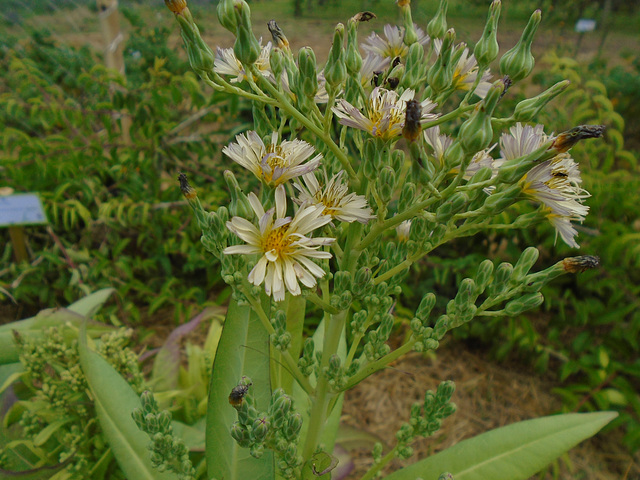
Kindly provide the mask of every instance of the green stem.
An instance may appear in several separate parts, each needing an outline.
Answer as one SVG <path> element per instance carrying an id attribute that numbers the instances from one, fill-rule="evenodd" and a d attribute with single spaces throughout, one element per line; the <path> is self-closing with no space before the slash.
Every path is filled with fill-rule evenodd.
<path id="1" fill-rule="evenodd" d="M 387 465 L 395 457 L 398 446 L 396 445 L 378 462 L 373 465 L 361 478 L 361 480 L 370 480 L 376 477 L 379 471 Z"/>
<path id="2" fill-rule="evenodd" d="M 257 95 L 230 84 L 216 73 L 215 76 L 215 81 L 211 80 L 208 75 L 206 77 L 202 77 L 204 82 L 216 90 L 222 90 L 235 95 L 272 105 L 277 105 L 276 101 L 270 97 Z"/>
<path id="3" fill-rule="evenodd" d="M 472 110 L 476 105 L 469 105 L 467 106 L 461 106 L 449 113 L 441 116 L 429 122 L 424 123 L 422 126 L 423 130 L 445 123 L 460 116 L 468 111 Z"/>
<path id="4" fill-rule="evenodd" d="M 302 452 L 303 460 L 303 464 L 309 460 L 316 450 L 321 438 L 328 413 L 330 403 L 335 394 L 329 391 L 328 379 L 322 372 L 328 367 L 330 359 L 337 351 L 347 315 L 347 311 L 342 311 L 336 315 L 325 315 L 326 326 L 325 331 L 321 362 L 319 368 L 319 373 L 315 395 L 313 400 L 309 417 L 309 426 L 305 443 Z"/>
<path id="5" fill-rule="evenodd" d="M 326 312 L 332 314 L 336 314 L 340 311 L 334 307 L 329 303 L 321 298 L 317 294 L 313 293 L 306 297 L 309 301 L 319 307 Z"/>
<path id="6" fill-rule="evenodd" d="M 360 370 L 357 374 L 350 378 L 342 389 L 345 391 L 353 387 L 375 372 L 381 370 L 400 357 L 410 352 L 417 341 L 418 340 L 412 338 L 409 341 L 393 351 L 375 361 L 369 363 Z"/>
<path id="7" fill-rule="evenodd" d="M 306 378 L 299 369 L 296 362 L 288 351 L 281 352 L 281 356 L 287 367 L 296 380 L 307 394 L 311 395 L 314 389 Z M 240 288 L 240 289 L 250 303 L 264 327 L 271 336 L 276 333 L 259 301 L 249 293 L 249 289 L 245 286 Z"/>

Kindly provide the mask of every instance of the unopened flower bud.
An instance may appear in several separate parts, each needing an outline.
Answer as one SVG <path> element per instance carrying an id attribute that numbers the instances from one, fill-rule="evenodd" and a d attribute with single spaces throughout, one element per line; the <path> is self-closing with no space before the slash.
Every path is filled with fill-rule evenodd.
<path id="1" fill-rule="evenodd" d="M 436 398 L 440 399 L 440 403 L 449 402 L 453 395 L 455 391 L 455 384 L 452 380 L 448 380 L 440 383 L 436 391 Z"/>
<path id="2" fill-rule="evenodd" d="M 234 46 L 234 53 L 236 57 L 242 64 L 251 65 L 257 61 L 261 52 L 261 48 L 259 43 L 252 31 L 250 7 L 244 0 L 241 0 L 235 4 L 235 11 L 237 23 L 236 38 Z"/>
<path id="3" fill-rule="evenodd" d="M 513 271 L 513 266 L 506 262 L 504 262 L 499 265 L 495 271 L 494 278 L 489 290 L 489 296 L 496 296 L 502 293 L 506 290 Z"/>
<path id="4" fill-rule="evenodd" d="M 494 0 L 491 5 L 489 11 L 488 16 L 481 39 L 479 40 L 474 49 L 474 55 L 480 67 L 487 67 L 491 62 L 497 58 L 499 51 L 499 46 L 497 40 L 497 34 L 498 22 L 501 10 L 501 0 Z"/>
<path id="5" fill-rule="evenodd" d="M 246 427 L 242 426 L 239 422 L 236 422 L 231 426 L 230 433 L 233 439 L 242 447 L 246 447 L 250 444 L 250 440 L 248 431 Z"/>
<path id="6" fill-rule="evenodd" d="M 513 116 L 514 119 L 519 122 L 527 122 L 533 120 L 546 105 L 554 98 L 565 90 L 569 86 L 570 82 L 569 80 L 564 80 L 557 83 L 542 93 L 535 97 L 523 100 L 516 105 Z"/>
<path id="7" fill-rule="evenodd" d="M 296 413 L 289 416 L 287 424 L 286 433 L 287 438 L 291 440 L 295 439 L 299 432 L 302 426 L 303 421 L 300 413 Z"/>
<path id="8" fill-rule="evenodd" d="M 348 74 L 355 79 L 359 74 L 360 70 L 362 67 L 363 60 L 359 50 L 359 46 L 357 36 L 357 30 L 359 21 L 353 17 L 348 21 L 347 28 L 347 45 L 345 62 Z"/>
<path id="9" fill-rule="evenodd" d="M 509 316 L 515 316 L 520 314 L 526 311 L 537 307 L 543 303 L 544 299 L 543 295 L 539 292 L 528 294 L 518 299 L 512 301 L 507 304 L 504 309 L 505 314 Z"/>
<path id="10" fill-rule="evenodd" d="M 454 68 L 455 66 L 451 60 L 453 49 L 453 44 L 455 40 L 455 29 L 449 29 L 444 36 L 441 48 L 438 57 L 434 63 L 429 69 L 427 73 L 427 81 L 429 86 L 434 92 L 438 93 L 450 87 L 453 79 Z"/>
<path id="11" fill-rule="evenodd" d="M 299 71 L 297 79 L 298 81 L 298 90 L 307 97 L 312 98 L 315 96 L 318 90 L 317 70 L 315 54 L 310 47 L 302 47 L 298 54 L 298 61 Z"/>
<path id="12" fill-rule="evenodd" d="M 335 88 L 343 83 L 346 77 L 347 73 L 345 61 L 345 50 L 343 46 L 344 42 L 345 28 L 343 24 L 338 23 L 335 28 L 333 41 L 327 62 L 324 69 L 324 74 L 327 84 Z"/>
<path id="13" fill-rule="evenodd" d="M 425 295 L 424 295 L 416 311 L 416 315 L 423 323 L 426 323 L 430 315 L 432 310 L 435 306 L 436 300 L 436 296 L 431 292 Z"/>
<path id="14" fill-rule="evenodd" d="M 228 187 L 231 200 L 229 207 L 230 211 L 233 216 L 238 216 L 244 218 L 250 218 L 254 215 L 253 210 L 246 196 L 242 191 L 233 173 L 229 170 L 225 170 L 223 175 Z"/>
<path id="15" fill-rule="evenodd" d="M 502 75 L 508 75 L 514 83 L 528 76 L 535 64 L 535 60 L 531 52 L 531 45 L 541 19 L 541 10 L 536 10 L 531 16 L 527 25 L 524 30 L 522 35 L 517 44 L 510 50 L 504 54 L 500 61 L 500 71 Z"/>
<path id="16" fill-rule="evenodd" d="M 461 145 L 466 153 L 478 152 L 486 148 L 491 142 L 493 138 L 493 129 L 491 123 L 491 117 L 501 95 L 504 90 L 505 84 L 501 81 L 497 81 L 492 85 L 484 99 L 478 104 L 469 118 L 464 122 L 460 128 L 458 136 L 461 140 Z"/>
<path id="17" fill-rule="evenodd" d="M 271 50 L 269 59 L 270 67 L 276 79 L 280 79 L 284 70 L 285 61 L 285 57 L 283 51 L 277 48 Z"/>
<path id="18" fill-rule="evenodd" d="M 337 271 L 334 275 L 334 293 L 339 295 L 343 292 L 351 289 L 351 277 L 350 272 L 346 271 Z"/>
<path id="19" fill-rule="evenodd" d="M 484 292 L 491 279 L 491 275 L 493 274 L 494 266 L 492 261 L 487 259 L 482 262 L 479 266 L 475 278 L 476 290 L 475 294 L 478 295 Z"/>
<path id="20" fill-rule="evenodd" d="M 495 192 L 488 196 L 483 205 L 483 207 L 490 215 L 497 215 L 516 202 L 521 192 L 521 187 L 518 185 L 513 185 L 505 190 L 497 192 Z"/>
<path id="21" fill-rule="evenodd" d="M 235 12 L 235 4 L 240 2 L 237 0 L 219 0 L 216 11 L 218 19 L 221 25 L 235 35 L 237 28 L 237 24 L 238 24 Z"/>
<path id="22" fill-rule="evenodd" d="M 447 22 L 446 17 L 448 6 L 448 0 L 441 0 L 437 11 L 435 15 L 427 25 L 427 33 L 431 39 L 442 38 L 447 30 Z"/>
<path id="23" fill-rule="evenodd" d="M 464 192 L 457 192 L 445 201 L 436 211 L 436 221 L 440 223 L 445 223 L 454 215 L 464 208 L 467 203 L 468 203 L 469 199 L 468 195 Z"/>
<path id="24" fill-rule="evenodd" d="M 258 444 L 263 442 L 267 435 L 269 431 L 269 420 L 265 417 L 258 417 L 253 422 L 250 434 L 253 442 Z"/>
<path id="25" fill-rule="evenodd" d="M 389 166 L 385 166 L 379 173 L 378 184 L 377 182 L 379 194 L 381 199 L 385 204 L 389 202 L 395 186 L 396 180 L 396 175 L 394 170 Z"/>
<path id="26" fill-rule="evenodd" d="M 455 305 L 457 310 L 465 310 L 468 305 L 475 300 L 475 294 L 476 286 L 474 280 L 470 278 L 465 278 L 461 283 L 457 294 L 454 300 Z"/>
<path id="27" fill-rule="evenodd" d="M 403 19 L 404 33 L 403 42 L 406 46 L 410 46 L 418 42 L 418 37 L 412 18 L 411 9 L 410 5 L 401 5 L 400 7 Z"/>
<path id="28" fill-rule="evenodd" d="M 524 250 L 515 266 L 513 271 L 512 278 L 514 282 L 519 282 L 526 275 L 536 262 L 539 256 L 539 251 L 534 247 L 529 247 Z"/>
<path id="29" fill-rule="evenodd" d="M 403 185 L 398 204 L 398 211 L 401 212 L 405 211 L 415 200 L 416 190 L 416 186 L 413 182 L 408 182 Z"/>

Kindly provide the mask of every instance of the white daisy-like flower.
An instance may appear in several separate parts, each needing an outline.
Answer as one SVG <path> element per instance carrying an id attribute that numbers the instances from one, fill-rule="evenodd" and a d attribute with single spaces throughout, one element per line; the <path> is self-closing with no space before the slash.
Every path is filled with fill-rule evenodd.
<path id="1" fill-rule="evenodd" d="M 456 47 L 457 51 L 463 50 L 454 70 L 452 84 L 455 90 L 468 91 L 473 85 L 476 80 L 479 70 L 475 56 L 471 53 L 464 42 Z M 483 72 L 482 77 L 474 92 L 474 94 L 481 98 L 484 98 L 492 85 L 490 81 L 491 77 L 489 69 Z M 434 42 L 434 49 L 438 55 L 443 41 L 437 38 Z M 453 52 L 452 56 L 456 56 L 456 52 Z"/>
<path id="2" fill-rule="evenodd" d="M 445 134 L 440 134 L 440 129 L 437 125 L 423 131 L 424 140 L 433 150 L 435 158 L 442 164 L 444 163 L 444 156 L 447 150 L 453 143 L 453 139 L 449 136 Z"/>
<path id="3" fill-rule="evenodd" d="M 375 33 L 372 33 L 361 46 L 366 52 L 376 54 L 382 57 L 387 57 L 392 58 L 399 57 L 403 58 L 409 53 L 409 48 L 403 42 L 405 28 L 386 24 L 383 29 L 385 38 L 381 37 Z M 430 39 L 425 32 L 414 24 L 414 27 L 418 37 L 418 43 L 424 46 L 428 44 Z"/>
<path id="4" fill-rule="evenodd" d="M 570 222 L 574 221 L 583 222 L 590 208 L 582 202 L 591 195 L 579 185 L 582 181 L 578 165 L 568 153 L 561 153 L 533 167 L 520 181 L 524 194 L 533 200 L 542 204 L 547 212 L 547 217 L 565 243 L 574 248 L 580 247 L 575 240 L 577 232 Z M 510 129 L 509 134 L 503 134 L 500 141 L 502 159 L 506 161 L 517 158 L 532 152 L 552 138 L 544 134 L 542 125 L 532 127 L 528 125 L 523 126 L 519 123 Z"/>
<path id="5" fill-rule="evenodd" d="M 230 82 L 235 83 L 241 82 L 247 78 L 246 73 L 242 64 L 235 55 L 233 48 L 228 48 L 224 49 L 219 47 L 216 50 L 216 54 L 214 62 L 214 71 L 221 75 L 228 75 L 234 77 Z M 269 60 L 272 47 L 271 41 L 264 46 L 261 46 L 261 52 L 257 60 L 254 65 L 260 74 L 273 82 L 274 76 L 271 70 Z"/>
<path id="6" fill-rule="evenodd" d="M 463 178 L 467 180 L 471 179 L 481 168 L 487 167 L 492 170 L 492 178 L 497 176 L 499 168 L 504 162 L 504 159 L 494 159 L 489 153 L 495 148 L 497 144 L 494 144 L 493 146 L 482 150 L 476 153 L 472 158 L 464 174 Z"/>
<path id="7" fill-rule="evenodd" d="M 278 136 L 277 132 L 272 133 L 271 143 L 266 146 L 256 131 L 250 131 L 245 134 L 240 134 L 236 136 L 237 143 L 232 143 L 228 146 L 223 148 L 222 152 L 228 156 L 234 161 L 252 172 L 257 177 L 269 185 L 276 186 L 284 183 L 291 179 L 312 171 L 317 168 L 323 156 L 319 154 L 307 161 L 315 151 L 314 147 L 307 142 L 297 139 L 278 143 Z"/>
<path id="8" fill-rule="evenodd" d="M 258 219 L 258 226 L 241 217 L 234 217 L 226 224 L 228 229 L 247 244 L 226 247 L 224 254 L 259 255 L 258 261 L 248 276 L 248 281 L 254 285 L 258 286 L 264 283 L 266 295 L 272 295 L 275 301 L 283 301 L 287 290 L 293 295 L 301 295 L 300 281 L 304 286 L 311 288 L 317 285 L 317 278 L 322 278 L 326 272 L 312 260 L 331 258 L 331 253 L 318 250 L 322 246 L 331 244 L 335 239 L 326 237 L 312 238 L 305 235 L 331 222 L 331 217 L 322 214 L 324 208 L 313 205 L 303 205 L 293 217 L 286 216 L 286 195 L 284 187 L 280 185 L 275 190 L 275 207 L 265 212 L 263 207 L 255 194 L 250 193 L 247 198 Z"/>
<path id="9" fill-rule="evenodd" d="M 398 137 L 402 132 L 405 120 L 406 103 L 414 98 L 415 92 L 410 89 L 405 90 L 400 96 L 394 91 L 385 89 L 381 87 L 375 87 L 371 93 L 365 114 L 345 100 L 341 98 L 333 109 L 334 114 L 338 117 L 341 124 L 366 131 L 372 135 L 387 140 Z M 420 123 L 425 123 L 438 117 L 430 113 L 437 105 L 431 101 L 427 99 L 421 102 L 422 114 Z"/>
<path id="10" fill-rule="evenodd" d="M 368 205 L 365 197 L 348 191 L 348 187 L 342 178 L 345 171 L 341 171 L 328 180 L 324 171 L 324 185 L 320 185 L 314 173 L 309 173 L 302 176 L 304 184 L 298 181 L 293 184 L 300 192 L 297 202 L 301 204 L 312 204 L 323 207 L 323 214 L 344 222 L 350 223 L 356 221 L 365 224 L 373 217 L 373 211 Z"/>
<path id="11" fill-rule="evenodd" d="M 396 228 L 396 232 L 398 237 L 398 242 L 406 242 L 409 240 L 410 234 L 411 225 L 412 221 L 410 220 L 405 220 L 399 224 Z"/>

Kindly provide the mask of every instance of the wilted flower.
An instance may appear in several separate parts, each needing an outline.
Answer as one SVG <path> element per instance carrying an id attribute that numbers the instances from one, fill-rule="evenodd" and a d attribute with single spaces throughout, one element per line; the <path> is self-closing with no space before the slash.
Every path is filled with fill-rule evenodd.
<path id="1" fill-rule="evenodd" d="M 317 284 L 316 278 L 324 277 L 325 271 L 311 259 L 331 259 L 331 253 L 318 250 L 321 246 L 331 244 L 335 239 L 326 237 L 310 238 L 307 234 L 331 221 L 331 217 L 323 214 L 323 208 L 315 205 L 303 205 L 293 217 L 286 216 L 286 196 L 284 187 L 280 185 L 275 190 L 275 207 L 265 212 L 263 207 L 255 194 L 250 193 L 247 198 L 258 219 L 258 226 L 241 217 L 233 217 L 227 224 L 227 228 L 247 244 L 230 246 L 224 250 L 224 254 L 260 255 L 258 261 L 248 276 L 248 281 L 257 287 L 264 282 L 266 294 L 272 295 L 275 301 L 284 301 L 286 289 L 293 295 L 301 295 L 301 290 L 298 281 L 310 288 Z"/>
<path id="2" fill-rule="evenodd" d="M 341 124 L 366 131 L 372 135 L 386 140 L 394 138 L 401 134 L 405 119 L 406 103 L 414 98 L 415 92 L 410 89 L 405 90 L 400 97 L 395 91 L 387 90 L 381 87 L 375 87 L 371 93 L 365 114 L 342 98 L 333 109 Z M 422 114 L 420 124 L 435 119 L 438 115 L 429 113 L 437 106 L 431 101 L 427 99 L 421 102 Z"/>
<path id="3" fill-rule="evenodd" d="M 381 37 L 375 33 L 371 33 L 362 45 L 363 50 L 380 56 L 392 58 L 399 57 L 404 58 L 408 53 L 409 49 L 403 42 L 405 28 L 386 24 L 383 30 L 386 38 Z M 422 29 L 414 25 L 415 30 L 418 36 L 418 44 L 427 45 L 430 39 Z"/>
<path id="4" fill-rule="evenodd" d="M 293 184 L 300 192 L 298 202 L 302 204 L 311 204 L 324 207 L 323 214 L 328 215 L 341 221 L 350 223 L 356 221 L 362 223 L 366 223 L 373 217 L 373 213 L 364 196 L 353 193 L 348 191 L 348 186 L 344 183 L 342 177 L 345 171 L 341 171 L 328 180 L 325 171 L 324 176 L 324 185 L 320 185 L 314 173 L 309 173 L 302 176 L 304 183 L 298 182 Z"/>
<path id="5" fill-rule="evenodd" d="M 274 186 L 282 184 L 291 179 L 312 171 L 319 165 L 322 156 L 318 154 L 310 160 L 304 163 L 315 151 L 313 146 L 304 141 L 297 139 L 290 141 L 283 141 L 278 144 L 278 136 L 277 132 L 272 133 L 271 143 L 266 146 L 256 131 L 250 131 L 245 134 L 240 134 L 236 136 L 237 143 L 232 143 L 221 151 L 234 161 L 254 173 L 254 175 L 268 184 Z"/>
<path id="6" fill-rule="evenodd" d="M 242 64 L 236 57 L 233 48 L 228 48 L 224 49 L 219 47 L 216 50 L 216 55 L 214 65 L 214 71 L 221 75 L 227 75 L 235 77 L 231 81 L 231 83 L 241 82 L 247 78 L 246 73 Z M 269 79 L 274 82 L 274 76 L 270 68 L 269 59 L 272 47 L 271 41 L 261 48 L 261 53 L 257 60 L 253 65 L 261 75 Z"/>
<path id="7" fill-rule="evenodd" d="M 582 181 L 578 166 L 568 153 L 562 153 L 533 167 L 520 181 L 524 194 L 535 201 L 542 203 L 547 211 L 546 216 L 566 244 L 574 248 L 580 247 L 575 240 L 577 232 L 570 221 L 583 221 L 588 212 L 589 207 L 582 204 L 583 200 L 591 195 L 579 185 Z M 502 135 L 500 142 L 503 160 L 511 160 L 530 153 L 549 140 L 548 136 L 544 134 L 542 124 L 535 127 L 523 126 L 519 123 L 510 129 L 510 133 Z"/>

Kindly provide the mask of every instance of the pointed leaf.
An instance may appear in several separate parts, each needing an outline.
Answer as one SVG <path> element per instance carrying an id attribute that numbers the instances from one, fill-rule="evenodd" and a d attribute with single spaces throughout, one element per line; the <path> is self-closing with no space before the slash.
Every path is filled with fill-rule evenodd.
<path id="1" fill-rule="evenodd" d="M 251 377 L 252 383 L 251 392 L 255 397 L 257 410 L 266 411 L 270 396 L 269 353 L 269 335 L 250 306 L 240 306 L 232 298 L 216 353 L 211 380 L 207 413 L 206 444 L 206 455 L 209 478 L 229 480 L 265 480 L 275 478 L 273 452 L 267 449 L 259 460 L 251 457 L 248 449 L 239 447 L 228 431 L 237 418 L 236 411 L 229 403 L 228 398 L 232 388 L 237 385 L 243 376 Z"/>
<path id="2" fill-rule="evenodd" d="M 124 472 L 127 478 L 139 480 L 174 480 L 178 478 L 175 474 L 165 472 L 161 473 L 152 466 L 149 457 L 148 445 L 150 440 L 147 434 L 138 429 L 131 415 L 133 409 L 142 407 L 139 397 L 123 377 L 101 356 L 89 349 L 85 324 L 80 332 L 79 345 L 80 363 L 94 398 L 97 415 L 104 434 L 119 465 Z"/>
<path id="3" fill-rule="evenodd" d="M 81 315 L 90 318 L 97 312 L 108 299 L 115 290 L 112 288 L 106 288 L 97 291 L 83 298 L 68 306 L 68 309 Z"/>
<path id="4" fill-rule="evenodd" d="M 583 440 L 592 436 L 617 416 L 617 412 L 597 412 L 592 413 L 556 415 L 520 422 L 493 430 L 459 443 L 448 449 L 389 475 L 385 480 L 414 480 L 418 477 L 435 478 L 445 472 L 451 473 L 456 480 L 526 480 L 538 472 L 555 459 Z"/>

